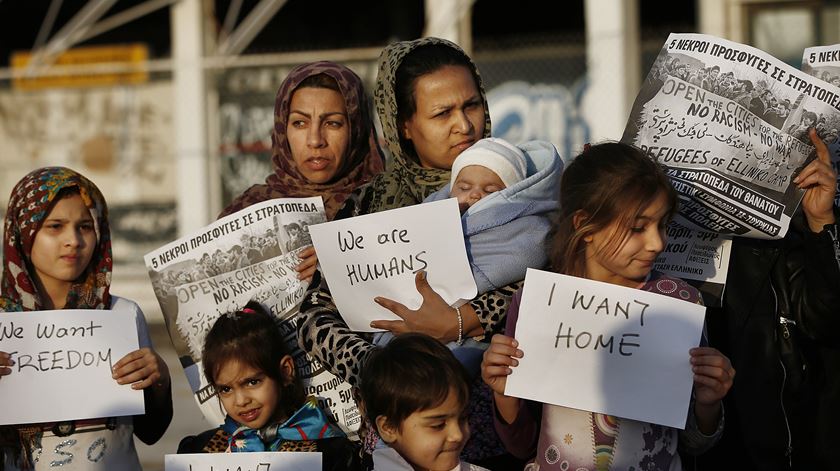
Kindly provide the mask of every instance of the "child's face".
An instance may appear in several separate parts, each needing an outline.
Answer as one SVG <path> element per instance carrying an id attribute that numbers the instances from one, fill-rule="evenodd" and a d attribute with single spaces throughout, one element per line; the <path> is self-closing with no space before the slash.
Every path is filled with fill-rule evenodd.
<path id="1" fill-rule="evenodd" d="M 277 381 L 269 377 L 261 370 L 236 360 L 230 360 L 223 364 L 217 375 L 215 383 L 222 405 L 229 416 L 239 423 L 253 429 L 258 429 L 277 420 L 278 406 L 281 396 L 282 385 Z M 285 356 L 283 362 L 287 357 L 291 362 L 291 357 Z"/>
<path id="2" fill-rule="evenodd" d="M 664 248 L 666 238 L 665 231 L 669 209 L 665 193 L 661 193 L 640 215 L 629 230 L 619 227 L 617 222 L 586 238 L 586 275 L 591 279 L 629 287 L 636 287 L 647 277 L 657 256 Z M 614 253 L 609 245 L 615 237 L 623 237 L 623 241 Z"/>
<path id="3" fill-rule="evenodd" d="M 443 403 L 433 408 L 415 412 L 405 419 L 398 429 L 394 429 L 387 425 L 378 424 L 383 439 L 416 469 L 435 471 L 449 471 L 460 463 L 460 454 L 470 434 L 463 404 L 459 403 L 458 397 L 454 390 L 450 390 L 449 394 Z"/>
<path id="4" fill-rule="evenodd" d="M 484 167 L 477 165 L 470 165 L 465 167 L 459 172 L 450 192 L 450 197 L 457 197 L 459 206 L 462 213 L 468 208 L 487 195 L 497 192 L 505 188 L 504 184 L 496 173 Z"/>
<path id="5" fill-rule="evenodd" d="M 97 244 L 94 220 L 79 194 L 73 194 L 57 201 L 35 236 L 30 256 L 32 264 L 39 280 L 49 290 L 54 287 L 67 288 L 82 275 L 90 262 Z"/>

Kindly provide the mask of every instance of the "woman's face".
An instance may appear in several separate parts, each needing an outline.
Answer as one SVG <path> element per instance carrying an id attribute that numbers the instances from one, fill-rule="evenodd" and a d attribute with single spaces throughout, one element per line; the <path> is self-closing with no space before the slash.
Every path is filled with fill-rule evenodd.
<path id="1" fill-rule="evenodd" d="M 90 262 L 97 244 L 94 220 L 79 194 L 72 194 L 57 201 L 35 236 L 30 257 L 36 276 L 51 298 L 63 292 L 65 297 L 72 283 L 82 275 Z M 65 299 L 51 299 L 56 308 L 60 308 Z"/>
<path id="2" fill-rule="evenodd" d="M 292 95 L 286 133 L 293 159 L 298 170 L 309 182 L 321 184 L 333 180 L 345 157 L 350 138 L 350 126 L 343 96 L 333 89 L 305 87 L 297 90 Z"/>
<path id="3" fill-rule="evenodd" d="M 425 75 L 416 80 L 414 88 L 416 112 L 400 126 L 404 137 L 412 142 L 420 163 L 423 167 L 449 170 L 459 154 L 484 136 L 485 124 L 485 111 L 481 94 L 469 69 L 464 66 L 444 66 L 436 71 Z"/>

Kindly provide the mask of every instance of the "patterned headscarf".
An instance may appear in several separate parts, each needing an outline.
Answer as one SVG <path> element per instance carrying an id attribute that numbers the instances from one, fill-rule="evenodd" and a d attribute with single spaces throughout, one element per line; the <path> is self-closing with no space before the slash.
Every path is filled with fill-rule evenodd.
<path id="1" fill-rule="evenodd" d="M 281 451 L 281 446 L 284 442 L 293 441 L 318 440 L 337 437 L 345 437 L 344 432 L 330 421 L 328 417 L 319 407 L 315 397 L 309 396 L 304 403 L 292 416 L 281 423 L 270 424 L 258 430 L 239 424 L 228 415 L 222 428 L 229 435 L 227 452 L 248 452 Z"/>
<path id="2" fill-rule="evenodd" d="M 4 224 L 2 294 L 0 298 L 0 311 L 26 311 L 43 309 L 45 293 L 37 293 L 30 256 L 36 234 L 51 210 L 60 191 L 66 188 L 76 188 L 94 220 L 97 237 L 97 245 L 88 267 L 81 277 L 72 284 L 64 308 L 103 309 L 110 307 L 110 287 L 112 268 L 112 250 L 107 207 L 103 196 L 97 187 L 85 177 L 70 169 L 62 167 L 45 167 L 33 171 L 21 179 L 12 191 Z"/>
<path id="3" fill-rule="evenodd" d="M 291 71 L 278 90 L 275 103 L 274 128 L 272 133 L 274 173 L 266 178 L 266 183 L 252 186 L 225 208 L 220 217 L 233 213 L 251 205 L 273 198 L 323 196 L 328 221 L 332 219 L 347 197 L 354 189 L 369 181 L 384 169 L 383 158 L 379 148 L 361 78 L 348 68 L 332 62 L 320 61 L 299 66 Z M 333 181 L 321 184 L 311 183 L 298 172 L 286 135 L 286 131 L 292 94 L 305 79 L 318 74 L 324 74 L 335 79 L 344 98 L 350 127 L 350 137 L 346 153 Z"/>
<path id="4" fill-rule="evenodd" d="M 383 50 L 379 59 L 379 69 L 374 96 L 375 105 L 387 145 L 393 159 L 389 168 L 386 172 L 376 177 L 372 183 L 374 195 L 368 212 L 374 212 L 417 204 L 449 181 L 450 170 L 423 168 L 412 153 L 401 146 L 395 89 L 396 83 L 396 72 L 405 57 L 417 47 L 429 45 L 443 45 L 454 49 L 464 55 L 478 80 L 478 85 L 485 111 L 485 127 L 483 137 L 490 137 L 491 125 L 486 95 L 477 67 L 465 52 L 456 44 L 440 38 L 429 37 L 408 41 L 393 42 Z"/>

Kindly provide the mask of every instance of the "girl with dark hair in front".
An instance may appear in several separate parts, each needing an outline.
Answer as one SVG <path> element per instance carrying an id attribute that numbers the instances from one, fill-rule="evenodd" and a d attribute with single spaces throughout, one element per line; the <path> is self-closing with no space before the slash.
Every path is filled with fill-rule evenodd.
<path id="1" fill-rule="evenodd" d="M 222 315 L 216 321 L 205 339 L 202 355 L 203 373 L 215 390 L 221 406 L 227 414 L 223 426 L 198 435 L 184 438 L 178 448 L 178 453 L 282 451 L 315 451 L 323 453 L 324 470 L 343 470 L 356 468 L 356 449 L 344 434 L 318 406 L 316 398 L 306 396 L 303 385 L 297 373 L 294 361 L 272 317 L 259 303 L 252 301 L 240 310 Z"/>
<path id="2" fill-rule="evenodd" d="M 424 334 L 413 333 L 399 336 L 382 348 L 374 350 L 368 360 L 360 388 L 363 406 L 368 420 L 376 429 L 381 439 L 373 453 L 373 469 L 384 471 L 408 471 L 419 469 L 434 471 L 487 471 L 483 468 L 461 461 L 460 454 L 470 434 L 466 413 L 470 390 L 468 374 L 450 350 L 438 341 Z"/>

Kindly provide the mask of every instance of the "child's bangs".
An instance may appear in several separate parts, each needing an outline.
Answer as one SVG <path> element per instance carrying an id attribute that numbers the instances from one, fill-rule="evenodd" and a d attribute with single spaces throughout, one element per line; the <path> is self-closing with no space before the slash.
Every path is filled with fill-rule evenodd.
<path id="1" fill-rule="evenodd" d="M 669 210 L 666 217 L 670 220 L 675 210 L 676 198 L 669 193 L 668 188 L 662 188 L 661 183 L 655 179 L 649 178 L 644 178 L 622 189 L 619 193 L 621 197 L 615 199 L 612 209 L 614 216 L 612 225 L 613 229 L 607 242 L 602 249 L 609 254 L 616 254 L 621 248 L 630 235 L 630 232 L 636 221 L 653 202 L 663 193 L 668 197 Z"/>
<path id="2" fill-rule="evenodd" d="M 457 377 L 455 372 L 444 368 L 445 375 L 436 374 L 423 378 L 419 378 L 415 384 L 405 384 L 399 387 L 406 389 L 404 400 L 410 410 L 405 417 L 413 413 L 435 408 L 446 402 L 452 392 L 456 395 L 461 411 L 466 407 L 469 397 L 469 390 L 468 386 L 461 377 Z"/>

